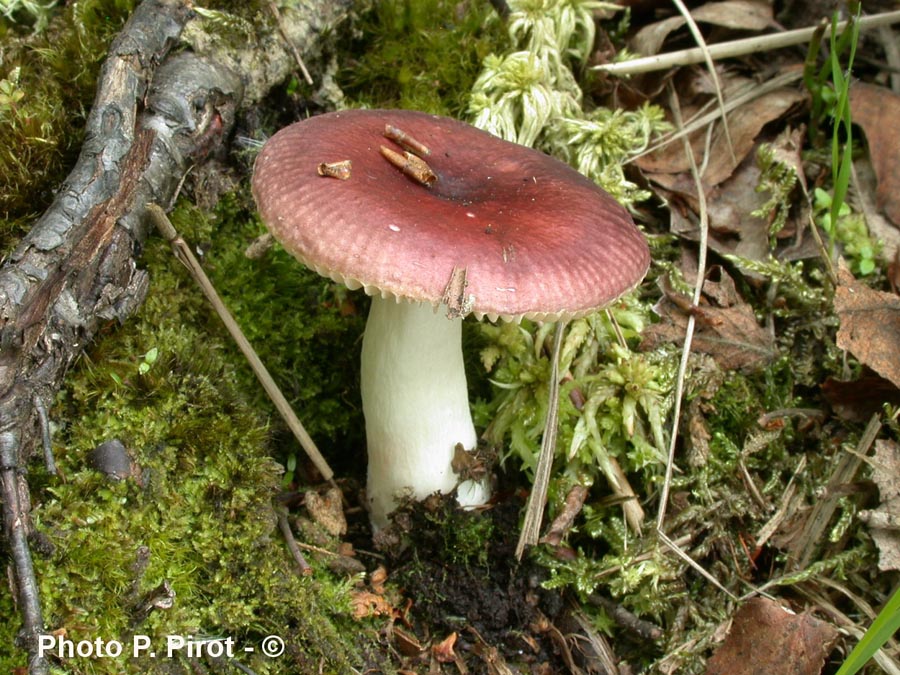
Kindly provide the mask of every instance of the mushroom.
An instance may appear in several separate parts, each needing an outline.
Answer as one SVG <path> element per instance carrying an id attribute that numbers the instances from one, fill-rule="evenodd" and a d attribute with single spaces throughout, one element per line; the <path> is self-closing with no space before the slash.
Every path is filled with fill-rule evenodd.
<path id="1" fill-rule="evenodd" d="M 435 492 L 450 493 L 456 488 L 458 501 L 466 507 L 484 503 L 491 493 L 486 479 L 461 481 L 451 467 L 457 445 L 471 451 L 477 440 L 469 409 L 461 343 L 461 317 L 471 313 L 478 319 L 517 321 L 526 318 L 540 321 L 579 317 L 607 305 L 640 282 L 649 266 L 648 245 L 625 209 L 596 185 L 565 164 L 533 149 L 509 143 L 459 121 L 413 111 L 353 110 L 320 115 L 282 129 L 267 142 L 256 160 L 252 188 L 262 220 L 284 248 L 317 273 L 373 296 L 362 348 L 361 390 L 368 449 L 367 497 L 373 525 L 383 527 L 403 492 L 421 499 Z"/>

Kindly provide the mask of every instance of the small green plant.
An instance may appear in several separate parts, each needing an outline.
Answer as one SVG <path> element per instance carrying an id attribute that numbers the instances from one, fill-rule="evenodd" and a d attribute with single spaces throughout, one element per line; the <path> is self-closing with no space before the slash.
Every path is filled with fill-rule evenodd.
<path id="1" fill-rule="evenodd" d="M 834 197 L 822 188 L 815 188 L 813 202 L 816 223 L 827 233 L 832 244 L 840 243 L 843 249 L 843 253 L 850 262 L 852 272 L 862 275 L 871 274 L 876 268 L 876 256 L 878 252 L 878 244 L 872 241 L 863 217 L 853 212 L 847 203 L 842 203 L 835 214 Z"/>
<path id="2" fill-rule="evenodd" d="M 54 8 L 58 4 L 58 0 L 0 0 L 0 12 L 4 19 L 13 23 L 18 23 L 24 20 L 31 24 L 35 33 L 41 32 L 47 27 Z"/>
<path id="3" fill-rule="evenodd" d="M 816 72 L 816 62 L 820 41 L 812 39 L 804 70 L 804 81 L 812 97 L 810 131 L 815 142 L 819 123 L 828 117 L 832 119 L 831 149 L 832 195 L 830 206 L 830 221 L 836 223 L 843 207 L 849 186 L 852 164 L 852 129 L 849 97 L 850 75 L 859 38 L 859 19 L 861 11 L 861 3 L 855 0 L 848 3 L 851 17 L 845 29 L 838 34 L 838 11 L 833 14 L 830 33 L 830 48 L 828 60 Z M 830 254 L 833 254 L 834 241 L 832 237 Z M 846 67 L 841 63 L 846 54 Z"/>
<path id="4" fill-rule="evenodd" d="M 891 637 L 900 627 L 900 588 L 898 588 L 887 603 L 882 609 L 872 624 L 838 670 L 836 675 L 856 675 L 874 655 Z"/>
<path id="5" fill-rule="evenodd" d="M 159 351 L 157 347 L 154 347 L 150 349 L 143 355 L 138 367 L 139 374 L 144 375 L 148 373 L 153 365 L 157 360 L 159 355 Z"/>
<path id="6" fill-rule="evenodd" d="M 509 5 L 511 11 L 507 24 L 514 50 L 504 55 L 493 54 L 484 59 L 482 71 L 472 88 L 468 111 L 473 124 L 509 141 L 542 149 L 567 161 L 587 177 L 593 180 L 626 206 L 648 198 L 649 194 L 627 180 L 622 169 L 623 160 L 646 149 L 652 135 L 668 128 L 661 108 L 648 104 L 635 111 L 615 111 L 599 108 L 586 112 L 577 76 L 590 54 L 595 34 L 593 13 L 600 9 L 621 10 L 616 6 L 593 0 L 512 0 Z"/>
<path id="7" fill-rule="evenodd" d="M 761 206 L 751 214 L 755 216 L 769 220 L 769 233 L 770 242 L 774 245 L 774 238 L 785 226 L 791 208 L 791 197 L 798 182 L 798 176 L 796 168 L 788 163 L 778 159 L 771 144 L 762 143 L 757 153 L 757 163 L 760 169 L 760 177 L 756 192 L 769 192 L 769 199 Z"/>

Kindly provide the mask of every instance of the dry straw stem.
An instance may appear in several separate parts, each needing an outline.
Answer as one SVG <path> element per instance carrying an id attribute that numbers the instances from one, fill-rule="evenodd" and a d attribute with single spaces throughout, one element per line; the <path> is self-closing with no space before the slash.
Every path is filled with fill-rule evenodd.
<path id="1" fill-rule="evenodd" d="M 725 112 L 725 103 L 720 80 L 714 64 L 714 59 L 697 24 L 682 0 L 674 0 L 675 5 L 684 18 L 694 39 L 699 46 L 700 52 L 715 86 L 716 98 L 722 119 L 724 133 L 731 159 L 736 163 L 734 148 Z"/>
<path id="2" fill-rule="evenodd" d="M 656 527 L 660 535 L 664 537 L 663 532 L 670 488 L 674 469 L 674 462 L 686 370 L 690 353 L 695 323 L 695 314 L 691 313 L 688 318 L 682 355 L 676 379 L 675 398 L 672 429 L 666 467 L 665 478 L 662 489 Z M 692 299 L 692 306 L 699 306 L 706 267 L 708 232 L 707 206 L 704 187 L 690 145 L 685 135 L 683 139 L 685 152 L 691 168 L 692 175 L 696 185 L 699 205 L 699 224 L 700 234 L 696 281 Z M 679 101 L 673 86 L 669 82 L 669 92 L 673 114 L 676 126 L 680 127 L 682 122 Z"/>
<path id="3" fill-rule="evenodd" d="M 553 458 L 555 454 L 558 426 L 559 373 L 558 365 L 562 339 L 567 320 L 558 320 L 555 331 L 551 359 L 551 368 L 548 397 L 548 405 L 541 447 L 532 488 L 528 501 L 525 515 L 515 553 L 517 560 L 521 560 L 526 546 L 533 546 L 538 542 L 547 494 Z"/>
<path id="4" fill-rule="evenodd" d="M 802 70 L 796 69 L 778 75 L 762 84 L 751 83 L 742 89 L 734 93 L 725 101 L 724 112 L 726 114 L 746 104 L 751 101 L 790 84 L 802 78 Z M 721 118 L 724 111 L 718 108 L 708 112 L 703 112 L 704 108 L 694 116 L 677 127 L 675 131 L 665 136 L 644 151 L 626 159 L 623 163 L 628 163 L 646 155 L 650 154 L 671 143 L 687 136 L 698 129 L 710 124 Z"/>
<path id="5" fill-rule="evenodd" d="M 721 59 L 747 55 L 806 43 L 812 38 L 818 26 L 805 28 L 709 45 L 705 48 L 697 47 L 664 54 L 643 57 L 617 63 L 601 64 L 592 69 L 620 76 L 632 75 L 699 63 L 705 61 L 707 52 L 712 59 Z M 865 30 L 900 23 L 900 10 L 862 17 L 859 21 L 860 30 Z M 847 22 L 837 23 L 838 30 L 843 30 Z M 831 30 L 830 25 L 825 30 L 825 36 L 829 35 Z"/>
<path id="6" fill-rule="evenodd" d="M 687 366 L 690 355 L 695 323 L 695 316 L 692 312 L 688 318 L 681 360 L 677 374 L 676 381 L 672 429 L 666 467 L 665 477 L 661 493 L 656 528 L 660 541 L 711 583 L 735 601 L 737 597 L 709 572 L 687 554 L 679 545 L 665 534 L 664 527 L 669 495 L 674 469 L 674 459 L 678 436 L 678 432 Z M 705 278 L 708 243 L 708 222 L 707 205 L 704 188 L 689 142 L 684 136 L 684 149 L 690 165 L 692 174 L 697 190 L 699 205 L 699 222 L 700 236 L 695 288 L 692 297 L 692 306 L 699 306 L 703 283 Z M 669 91 L 674 119 L 677 126 L 681 126 L 682 122 L 678 98 L 673 86 L 669 82 Z M 709 153 L 708 145 L 705 152 Z"/>
<path id="7" fill-rule="evenodd" d="M 177 258 L 183 263 L 221 319 L 248 362 L 272 402 L 311 460 L 325 479 L 334 485 L 333 472 L 264 365 L 223 302 L 189 247 L 177 232 L 161 208 L 155 204 L 147 204 L 147 210 L 154 224 L 166 240 L 170 243 Z"/>

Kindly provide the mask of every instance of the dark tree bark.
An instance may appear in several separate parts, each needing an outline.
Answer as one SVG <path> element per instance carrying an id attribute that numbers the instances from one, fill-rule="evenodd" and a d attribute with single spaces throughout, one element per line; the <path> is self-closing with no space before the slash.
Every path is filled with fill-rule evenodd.
<path id="1" fill-rule="evenodd" d="M 296 67 L 293 54 L 316 58 L 322 49 L 321 36 L 342 21 L 353 0 L 308 1 L 282 15 L 280 26 L 250 26 L 240 49 L 224 47 L 190 23 L 194 15 L 186 2 L 171 0 L 143 0 L 113 44 L 100 75 L 96 97 L 86 124 L 86 137 L 78 160 L 53 203 L 0 268 L 0 483 L 5 533 L 12 556 L 14 589 L 24 622 L 19 642 L 29 653 L 29 671 L 47 673 L 47 662 L 37 656 L 36 645 L 44 626 L 30 551 L 30 499 L 25 469 L 35 450 L 48 439 L 46 414 L 60 388 L 66 371 L 104 322 L 127 320 L 145 298 L 149 279 L 136 261 L 148 232 L 145 204 L 152 202 L 168 207 L 188 166 L 201 163 L 228 139 L 239 107 L 257 101 Z M 169 51 L 187 41 L 195 48 L 167 58 Z"/>

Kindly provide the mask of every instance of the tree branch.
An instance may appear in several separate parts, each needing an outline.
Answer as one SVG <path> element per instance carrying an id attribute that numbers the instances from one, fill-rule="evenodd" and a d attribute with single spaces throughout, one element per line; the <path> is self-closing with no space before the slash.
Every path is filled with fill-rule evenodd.
<path id="1" fill-rule="evenodd" d="M 29 670 L 33 673 L 48 673 L 48 662 L 37 655 L 38 638 L 44 629 L 39 596 L 28 543 L 31 531 L 29 490 L 23 469 L 42 440 L 37 401 L 49 407 L 61 386 L 65 372 L 106 321 L 124 322 L 142 302 L 148 289 L 148 275 L 135 263 L 149 229 L 144 206 L 151 202 L 168 206 L 188 165 L 202 162 L 228 139 L 239 106 L 257 100 L 289 75 L 294 65 L 291 50 L 296 49 L 307 58 L 321 52 L 321 37 L 345 17 L 352 0 L 309 2 L 283 15 L 281 29 L 295 44 L 285 44 L 273 26 L 251 26 L 241 48 L 223 48 L 194 25 L 190 41 L 194 48 L 166 59 L 167 53 L 181 40 L 194 15 L 188 3 L 171 0 L 143 0 L 113 43 L 100 75 L 94 104 L 86 123 L 86 138 L 79 158 L 49 209 L 34 225 L 0 269 L 0 497 L 4 510 L 4 530 L 13 558 L 15 593 L 24 624 L 17 642 L 29 652 Z M 249 63 L 266 67 L 238 74 L 235 69 Z"/>

